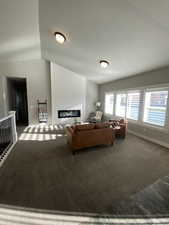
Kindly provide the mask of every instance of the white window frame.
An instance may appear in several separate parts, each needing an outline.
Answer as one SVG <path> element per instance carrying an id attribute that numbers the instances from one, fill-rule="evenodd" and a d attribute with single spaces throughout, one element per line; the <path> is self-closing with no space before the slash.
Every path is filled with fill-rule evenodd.
<path id="1" fill-rule="evenodd" d="M 126 119 L 129 121 L 136 122 L 134 123 L 139 123 L 140 117 L 140 110 L 141 106 L 140 102 L 141 94 L 141 90 L 139 89 L 140 90 L 134 89 L 136 90 L 130 90 L 126 91 L 127 96 L 126 107 Z M 138 119 L 136 120 L 137 119 L 127 118 L 127 110 L 128 106 L 127 108 L 128 100 L 128 94 L 130 94 L 131 93 L 139 93 L 139 106 Z"/>
<path id="2" fill-rule="evenodd" d="M 115 93 L 115 110 L 114 111 L 115 117 L 119 118 L 123 118 L 126 119 L 126 106 L 128 105 L 125 105 L 125 113 L 124 117 L 122 116 L 117 115 L 116 112 L 117 99 L 117 95 L 121 94 L 125 94 L 126 96 L 126 104 L 127 102 L 127 92 L 123 90 L 124 91 L 119 91 Z"/>
<path id="3" fill-rule="evenodd" d="M 141 89 L 126 89 L 128 90 L 119 91 L 114 94 L 115 96 L 115 111 L 114 109 L 115 114 L 114 112 L 116 118 L 123 118 L 134 123 L 139 123 L 140 113 L 140 103 L 139 106 L 139 112 L 138 119 L 136 120 L 131 118 L 127 118 L 127 110 L 128 94 L 131 93 L 139 93 L 141 98 Z M 117 95 L 120 94 L 125 94 L 126 96 L 126 101 L 125 112 L 125 116 L 123 117 L 116 114 L 116 107 L 117 101 Z"/>
<path id="4" fill-rule="evenodd" d="M 167 84 L 151 85 L 143 86 L 135 88 L 123 89 L 116 91 L 105 92 L 108 93 L 113 93 L 114 95 L 114 114 L 113 112 L 114 118 L 115 118 L 119 119 L 124 117 L 117 116 L 116 113 L 116 102 L 117 94 L 127 94 L 131 92 L 138 92 L 140 93 L 140 97 L 139 112 L 138 120 L 135 120 L 127 118 L 125 114 L 125 118 L 130 123 L 131 123 L 144 127 L 146 130 L 146 128 L 154 130 L 155 129 L 160 131 L 161 132 L 168 133 L 169 131 L 169 83 L 165 83 Z M 154 90 L 158 90 L 156 91 L 163 90 L 167 90 L 168 92 L 168 99 L 167 103 L 166 112 L 165 124 L 164 126 L 160 126 L 148 123 L 143 121 L 144 117 L 144 113 L 145 97 L 145 93 L 148 89 L 148 91 Z"/>
<path id="5" fill-rule="evenodd" d="M 138 120 L 135 120 L 127 118 L 125 114 L 125 120 L 126 119 L 130 122 L 138 125 L 141 126 L 153 129 L 159 129 L 159 131 L 166 132 L 164 133 L 169 132 L 169 83 L 165 84 L 155 85 L 148 86 L 145 86 L 139 87 L 135 89 L 133 88 L 127 89 L 123 89 L 118 91 L 114 91 L 114 114 L 115 118 L 124 118 L 116 115 L 116 102 L 117 94 L 127 94 L 133 92 L 138 92 L 140 93 L 140 97 L 139 112 Z M 167 90 L 168 92 L 168 98 L 166 110 L 165 126 L 160 126 L 147 123 L 143 121 L 144 117 L 144 113 L 145 97 L 145 93 L 148 89 L 148 91 L 154 90 L 158 90 L 156 91 L 163 90 Z"/>
<path id="6" fill-rule="evenodd" d="M 144 95 L 143 107 L 142 111 L 143 111 L 142 117 L 142 121 L 143 125 L 147 127 L 154 128 L 161 130 L 168 130 L 169 128 L 169 126 L 167 122 L 168 118 L 169 108 L 168 110 L 169 100 L 169 87 L 163 86 L 159 87 L 161 86 L 153 86 L 155 87 L 146 88 L 142 91 L 144 92 L 143 97 Z M 146 121 L 144 121 L 145 104 L 146 100 L 146 92 L 151 92 L 155 91 L 153 92 L 160 91 L 168 91 L 168 96 L 167 100 L 166 109 L 165 119 L 164 126 L 162 126 L 155 124 L 150 123 Z"/>
<path id="7" fill-rule="evenodd" d="M 113 92 L 105 92 L 104 101 L 104 113 L 107 115 L 113 116 L 115 111 L 114 106 L 115 108 L 115 103 L 114 105 L 115 101 L 115 93 Z M 112 113 L 106 113 L 106 95 L 113 95 L 113 108 Z"/>

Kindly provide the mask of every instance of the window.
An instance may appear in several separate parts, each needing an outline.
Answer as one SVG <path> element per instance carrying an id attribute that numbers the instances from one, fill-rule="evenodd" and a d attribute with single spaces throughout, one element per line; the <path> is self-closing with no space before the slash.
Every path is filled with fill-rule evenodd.
<path id="1" fill-rule="evenodd" d="M 145 94 L 145 101 L 144 112 L 144 116 L 143 121 L 154 125 L 164 126 L 165 125 L 166 113 L 167 107 L 168 91 L 164 90 L 160 90 L 162 91 L 147 91 Z"/>
<path id="2" fill-rule="evenodd" d="M 116 97 L 116 116 L 125 117 L 126 111 L 126 94 L 117 94 Z"/>
<path id="3" fill-rule="evenodd" d="M 110 93 L 106 93 L 105 98 L 105 113 L 108 114 L 113 114 L 113 110 L 114 106 L 113 108 L 114 102 L 114 94 Z"/>
<path id="4" fill-rule="evenodd" d="M 129 119 L 138 120 L 139 112 L 140 98 L 140 94 L 139 92 L 136 92 L 132 93 L 128 93 L 127 98 L 127 118 Z"/>
<path id="5" fill-rule="evenodd" d="M 144 88 L 139 89 L 141 90 L 128 90 L 115 93 L 106 93 L 105 96 L 105 113 L 108 114 L 115 114 L 115 116 L 129 119 L 134 120 L 139 122 L 139 124 L 144 124 L 145 123 L 163 127 L 166 126 L 167 102 L 168 104 L 168 92 L 169 92 L 168 88 L 156 87 L 150 89 Z M 141 101 L 143 97 L 144 99 L 144 103 L 143 105 Z M 143 118 L 141 120 L 140 115 L 143 115 Z M 115 106 L 115 111 L 114 109 Z"/>

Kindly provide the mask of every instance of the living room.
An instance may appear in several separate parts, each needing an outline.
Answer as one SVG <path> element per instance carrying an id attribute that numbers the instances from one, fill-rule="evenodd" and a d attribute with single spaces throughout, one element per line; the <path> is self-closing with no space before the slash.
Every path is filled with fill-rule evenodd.
<path id="1" fill-rule="evenodd" d="M 169 223 L 168 211 L 169 175 L 169 100 L 168 96 L 169 88 L 169 34 L 168 1 L 146 0 L 109 0 L 103 1 L 99 0 L 61 0 L 54 1 L 32 0 L 28 1 L 24 0 L 0 0 L 0 22 L 1 26 L 0 45 L 0 190 L 0 224 L 58 224 L 62 222 L 66 224 L 135 224 L 139 223 L 150 224 Z"/>

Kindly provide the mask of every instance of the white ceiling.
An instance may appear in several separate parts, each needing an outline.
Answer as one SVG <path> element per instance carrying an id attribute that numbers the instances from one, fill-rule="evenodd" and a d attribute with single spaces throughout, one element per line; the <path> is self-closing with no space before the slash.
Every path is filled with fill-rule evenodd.
<path id="1" fill-rule="evenodd" d="M 79 0 L 40 0 L 40 33 L 42 54 L 44 58 L 51 60 L 73 71 L 86 76 L 87 78 L 99 83 L 101 83 L 137 74 L 146 71 L 169 65 L 169 0 Z M 64 33 L 68 36 L 68 41 L 63 45 L 57 44 L 52 33 L 55 31 L 60 31 Z M 98 63 L 99 59 L 108 59 L 111 63 L 107 70 L 101 69 Z"/>
<path id="2" fill-rule="evenodd" d="M 41 57 L 40 45 L 39 28 L 39 21 L 38 16 L 39 18 L 38 10 L 39 6 L 38 4 L 38 0 L 0 0 L 0 62 L 5 61 L 25 60 L 32 59 L 36 59 Z"/>
<path id="3" fill-rule="evenodd" d="M 40 58 L 42 53 L 43 58 L 54 62 L 77 73 L 85 76 L 89 79 L 98 83 L 102 83 L 137 74 L 146 71 L 169 65 L 169 0 L 39 0 L 39 5 L 37 0 L 0 0 L 0 61 L 21 60 Z M 53 35 L 54 31 L 60 31 L 67 35 L 68 41 L 63 45 L 57 44 Z M 98 63 L 100 59 L 106 59 L 110 61 L 110 66 L 106 69 L 101 69 Z"/>

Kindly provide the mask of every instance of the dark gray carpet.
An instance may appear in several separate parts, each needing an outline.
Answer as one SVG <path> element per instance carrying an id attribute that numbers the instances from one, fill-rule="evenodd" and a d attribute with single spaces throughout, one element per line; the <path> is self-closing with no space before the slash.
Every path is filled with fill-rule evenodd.
<path id="1" fill-rule="evenodd" d="M 22 140 L 19 141 L 9 156 L 0 170 L 0 203 L 36 208 L 45 209 L 102 213 L 113 213 L 113 207 L 120 202 L 139 192 L 149 185 L 153 183 L 159 178 L 169 174 L 169 150 L 149 142 L 143 140 L 133 135 L 128 135 L 125 140 L 117 140 L 114 146 L 102 146 L 83 150 L 73 156 L 66 142 L 63 130 L 56 126 L 53 130 L 49 128 L 45 129 L 30 128 L 20 136 Z"/>
<path id="2" fill-rule="evenodd" d="M 127 216 L 133 216 L 138 218 L 140 215 L 144 216 L 148 216 L 155 215 L 155 217 L 169 217 L 169 176 L 165 176 L 165 177 L 159 179 L 151 185 L 150 185 L 141 191 L 131 196 L 126 200 L 120 202 L 114 206 L 112 208 L 112 214 L 119 216 L 123 215 L 124 217 Z"/>

